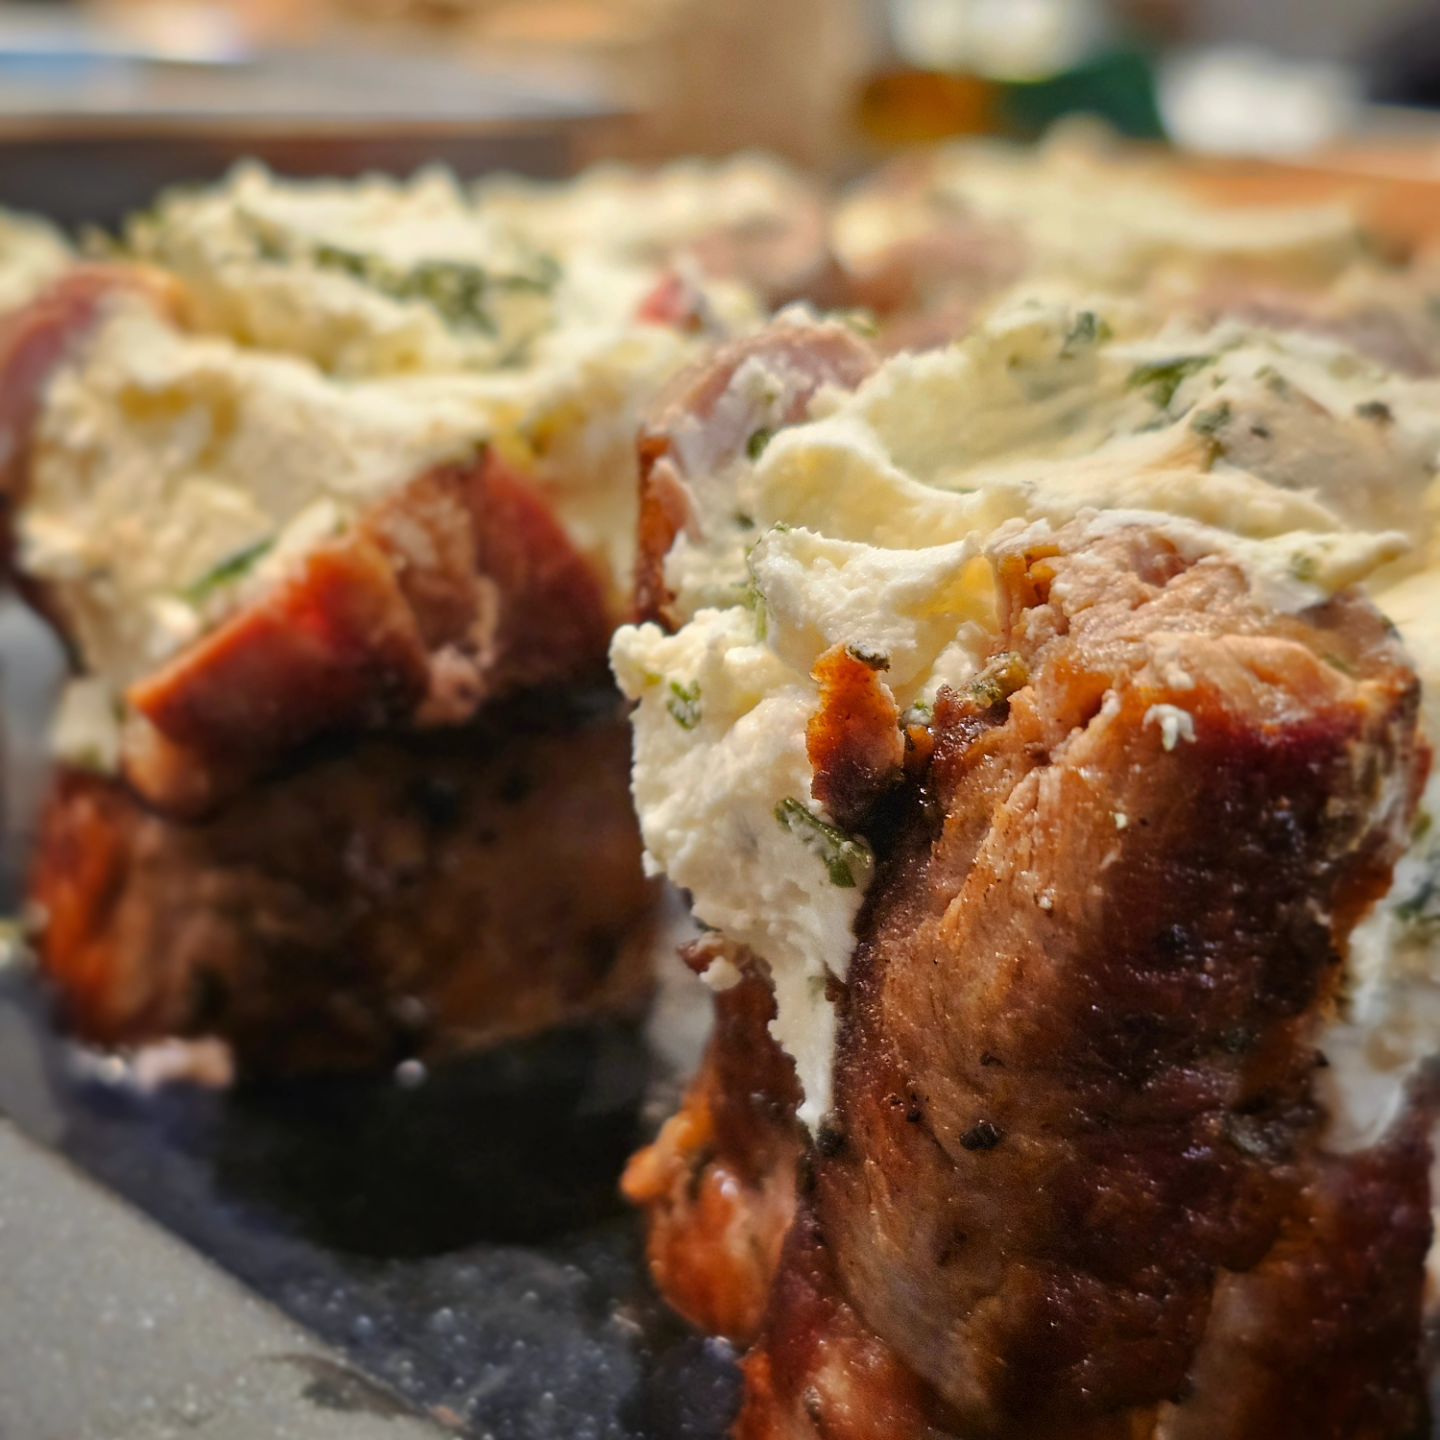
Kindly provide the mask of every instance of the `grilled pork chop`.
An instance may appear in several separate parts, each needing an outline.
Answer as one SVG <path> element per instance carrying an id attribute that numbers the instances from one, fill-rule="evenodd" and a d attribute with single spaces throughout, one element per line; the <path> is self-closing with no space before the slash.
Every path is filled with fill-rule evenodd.
<path id="1" fill-rule="evenodd" d="M 1352 1014 L 1352 932 L 1387 896 L 1429 769 L 1415 669 L 1390 624 L 1340 570 L 1326 587 L 1308 583 L 1368 528 L 1404 522 L 1433 476 L 1400 420 L 1377 425 L 1381 389 L 1408 415 L 1429 402 L 1364 365 L 1275 335 L 1164 336 L 1168 351 L 1111 350 L 1101 315 L 1045 321 L 1043 307 L 1022 308 L 946 355 L 834 364 L 794 330 L 716 359 L 642 442 L 651 481 L 642 510 L 642 591 L 652 623 L 622 631 L 611 653 L 637 709 L 637 791 L 647 845 L 715 928 L 687 957 L 716 990 L 716 1033 L 683 1109 L 628 1169 L 625 1192 L 647 1212 L 650 1270 L 679 1313 L 747 1348 L 740 1440 L 973 1440 L 977 1437 L 1407 1437 L 1427 1434 L 1421 1298 L 1430 1233 L 1428 1092 L 1414 1077 L 1377 1133 L 1341 1141 L 1335 1113 L 1356 1073 L 1329 1069 L 1338 1017 Z M 848 904 L 853 921 L 800 930 L 806 915 Z M 1316 376 L 1345 374 L 1367 389 L 1354 401 Z"/>
<path id="2" fill-rule="evenodd" d="M 1003 681 L 944 693 L 930 724 L 909 727 L 902 778 L 872 794 L 867 834 L 884 837 L 841 1008 L 833 1109 L 812 1142 L 793 1118 L 794 1075 L 767 1037 L 764 983 L 752 976 L 721 997 L 722 1023 L 686 1111 L 630 1170 L 630 1194 L 652 1208 L 653 1271 L 685 1314 L 753 1344 L 741 1437 L 1016 1436 L 1411 1436 L 1425 1433 L 1420 1321 L 1422 1261 L 1429 1241 L 1428 1148 L 1419 1108 L 1373 1152 L 1327 1156 L 1314 1091 L 1318 1033 L 1334 1004 L 1350 927 L 1382 890 L 1404 842 L 1426 758 L 1415 739 L 1417 685 L 1401 651 L 1367 602 L 1345 595 L 1305 616 L 1276 616 L 1231 565 L 1192 562 L 1144 526 L 1093 534 L 1080 524 L 1002 553 Z M 1154 717 L 1183 704 L 1194 731 L 1175 739 Z"/>
<path id="3" fill-rule="evenodd" d="M 68 645 L 75 670 L 55 734 L 61 766 L 33 875 L 41 957 L 74 1029 L 96 1043 L 130 1045 L 170 1035 L 220 1035 L 252 1073 L 384 1063 L 409 1052 L 430 1055 L 641 1008 L 650 987 L 645 942 L 655 896 L 643 879 L 625 781 L 629 758 L 613 712 L 583 724 L 573 714 L 602 676 L 606 641 L 626 602 L 612 569 L 634 544 L 630 409 L 696 342 L 665 326 L 638 327 L 631 313 L 660 270 L 616 264 L 576 276 L 520 238 L 498 234 L 454 183 L 290 185 L 250 172 L 211 190 L 168 198 L 134 225 L 128 251 L 154 260 L 76 267 L 0 323 L 0 474 L 7 568 Z"/>

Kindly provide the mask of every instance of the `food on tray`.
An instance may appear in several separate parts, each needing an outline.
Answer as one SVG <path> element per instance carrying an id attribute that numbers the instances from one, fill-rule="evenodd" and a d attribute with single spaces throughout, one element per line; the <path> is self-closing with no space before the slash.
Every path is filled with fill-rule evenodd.
<path id="1" fill-rule="evenodd" d="M 1171 320 L 1147 298 L 1068 304 L 1044 297 L 1007 301 L 957 344 L 878 363 L 841 345 L 834 327 L 785 323 L 716 357 L 641 442 L 649 464 L 641 527 L 649 622 L 619 631 L 612 659 L 636 710 L 635 793 L 650 862 L 688 890 L 706 933 L 689 954 L 718 994 L 716 1036 L 683 1110 L 631 1167 L 626 1189 L 649 1213 L 651 1271 L 682 1314 L 749 1347 L 740 1436 L 1411 1436 L 1425 1427 L 1421 1280 L 1430 1237 L 1428 1114 L 1417 1082 L 1437 1036 L 1428 744 L 1419 724 L 1421 684 L 1435 673 L 1433 490 L 1440 391 L 1328 336 L 1237 321 Z"/>
<path id="2" fill-rule="evenodd" d="M 217 1034 L 253 1072 L 427 1057 L 644 1005 L 655 900 L 639 861 L 688 893 L 702 932 L 685 957 L 715 993 L 716 1030 L 682 1107 L 627 1172 L 659 1290 L 693 1324 L 745 1347 L 744 1440 L 1408 1438 L 1426 1433 L 1425 1274 L 1431 1251 L 1429 1064 L 1440 1049 L 1439 781 L 1429 773 L 1440 722 L 1440 341 L 1428 261 L 1383 258 L 1344 209 L 1217 211 L 1163 165 L 1059 142 L 1029 156 L 965 146 L 904 163 L 838 197 L 763 161 L 595 173 L 558 188 L 511 180 L 289 185 L 255 169 L 160 202 L 98 260 L 21 280 L 0 336 L 0 481 L 15 578 L 69 644 L 76 668 L 54 727 L 58 773 L 33 875 L 41 954 L 77 1030 L 108 1045 Z M 606 648 L 633 713 L 633 758 L 601 674 Z"/>
<path id="3" fill-rule="evenodd" d="M 623 748 L 570 720 L 565 694 L 604 683 L 608 636 L 630 608 L 637 484 L 634 433 L 646 402 L 715 336 L 754 326 L 766 311 L 733 252 L 706 267 L 704 242 L 788 234 L 787 194 L 814 195 L 775 167 L 739 165 L 643 181 L 658 198 L 677 190 L 691 210 L 688 236 L 671 202 L 662 243 L 594 245 L 568 208 L 594 209 L 594 187 L 464 189 L 440 172 L 403 182 L 296 184 L 244 167 L 220 187 L 173 193 L 130 223 L 101 259 L 72 267 L 2 322 L 4 486 L 16 579 L 69 645 L 76 672 L 59 709 L 54 748 L 65 767 L 51 802 L 34 898 L 51 914 L 38 949 L 80 1031 L 108 1043 L 214 1027 L 255 1064 L 387 1053 L 387 1008 L 404 999 L 433 1009 L 442 1031 L 431 1047 L 514 1033 L 634 1003 L 648 984 L 625 941 L 654 899 L 639 875 Z M 383 859 L 409 843 L 404 816 L 384 817 L 389 769 L 459 793 L 465 824 L 413 840 L 429 859 Z M 541 755 L 553 771 L 539 817 L 484 798 L 506 764 L 495 748 Z M 526 871 L 551 924 L 525 941 L 523 905 L 497 906 L 495 885 Z M 275 920 L 292 892 L 328 895 L 327 910 Z M 392 934 L 415 906 L 425 919 L 407 946 Z M 590 847 L 564 827 L 586 820 L 587 793 L 596 810 Z M 321 812 L 338 828 L 331 857 L 313 829 Z M 497 867 L 476 834 L 506 850 Z M 608 886 L 614 914 L 595 913 Z"/>
<path id="4" fill-rule="evenodd" d="M 10 321 L 9 371 L 45 389 L 35 424 L 13 440 L 27 463 L 10 485 L 19 509 L 15 566 L 76 649 L 83 669 L 125 701 L 120 758 L 131 783 L 162 809 L 199 810 L 316 734 L 365 726 L 464 722 L 485 700 L 525 685 L 576 678 L 599 669 L 610 627 L 625 609 L 633 519 L 633 430 L 641 403 L 700 343 L 673 325 L 635 323 L 661 272 L 586 259 L 566 264 L 493 223 L 448 181 L 304 188 L 245 171 L 223 190 L 169 200 L 131 227 L 131 247 L 148 261 L 76 273 Z M 51 355 L 53 374 L 35 363 L 37 349 Z"/>

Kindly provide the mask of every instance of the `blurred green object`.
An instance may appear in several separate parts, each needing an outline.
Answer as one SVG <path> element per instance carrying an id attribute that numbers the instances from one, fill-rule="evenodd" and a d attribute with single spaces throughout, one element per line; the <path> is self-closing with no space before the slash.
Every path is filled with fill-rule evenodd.
<path id="1" fill-rule="evenodd" d="M 1104 51 L 1076 66 L 1040 80 L 1006 82 L 999 86 L 999 112 L 1003 129 L 1026 138 L 1038 136 L 1057 120 L 1073 114 L 1089 114 L 1106 121 L 1120 133 L 1131 138 L 1153 140 L 1167 138 L 1158 103 L 1154 65 L 1147 54 L 1134 48 Z"/>

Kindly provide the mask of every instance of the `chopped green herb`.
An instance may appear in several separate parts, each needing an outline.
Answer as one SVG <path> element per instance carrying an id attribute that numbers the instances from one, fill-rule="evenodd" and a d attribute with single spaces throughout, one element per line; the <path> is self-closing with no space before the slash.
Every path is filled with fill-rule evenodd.
<path id="1" fill-rule="evenodd" d="M 486 304 L 492 289 L 513 288 L 513 277 L 498 277 L 476 265 L 453 261 L 423 261 L 406 271 L 392 266 L 378 258 L 323 243 L 312 250 L 311 259 L 319 268 L 343 273 L 396 300 L 419 300 L 429 304 L 451 328 L 473 330 L 488 335 L 497 334 L 497 325 Z M 528 281 L 522 288 L 531 288 Z"/>
<path id="2" fill-rule="evenodd" d="M 1419 841 L 1429 834 L 1434 825 L 1433 816 L 1427 811 L 1421 811 L 1417 816 L 1413 828 L 1412 835 L 1413 841 Z"/>
<path id="3" fill-rule="evenodd" d="M 887 654 L 862 645 L 850 645 L 846 647 L 848 655 L 859 663 L 874 671 L 887 671 L 890 666 L 890 659 Z"/>
<path id="4" fill-rule="evenodd" d="M 740 603 L 754 614 L 757 641 L 765 641 L 768 636 L 768 609 L 763 593 L 752 576 L 742 589 Z"/>
<path id="5" fill-rule="evenodd" d="M 762 642 L 766 640 L 768 635 L 768 608 L 764 594 L 760 587 L 754 571 L 753 562 L 753 553 L 759 543 L 758 539 L 748 547 L 745 553 L 745 562 L 747 578 L 740 595 L 740 603 L 754 614 L 757 640 Z"/>
<path id="6" fill-rule="evenodd" d="M 1163 410 L 1169 407 L 1182 383 L 1188 378 L 1214 362 L 1214 357 L 1202 355 L 1181 357 L 1139 365 L 1133 370 L 1128 382 L 1131 388 L 1145 389 L 1154 403 Z"/>
<path id="7" fill-rule="evenodd" d="M 692 730 L 699 724 L 702 714 L 700 703 L 701 689 L 698 680 L 686 685 L 672 680 L 669 686 L 671 695 L 667 702 L 667 709 L 673 719 L 685 730 Z"/>
<path id="8" fill-rule="evenodd" d="M 854 888 L 858 885 L 857 874 L 864 876 L 873 865 L 873 854 L 865 843 L 848 835 L 837 827 L 823 820 L 797 799 L 788 796 L 777 805 L 774 813 L 776 820 L 819 856 L 827 871 L 831 883 L 840 888 Z"/>
<path id="9" fill-rule="evenodd" d="M 746 454 L 750 460 L 758 460 L 768 445 L 774 434 L 772 429 L 762 427 L 754 431 L 749 437 L 746 443 Z"/>
<path id="10" fill-rule="evenodd" d="M 1355 667 L 1348 661 L 1341 656 L 1333 652 L 1326 652 L 1323 657 L 1327 664 L 1341 673 L 1352 677 L 1357 674 Z"/>
<path id="11" fill-rule="evenodd" d="M 933 707 L 930 703 L 923 701 L 916 701 L 901 715 L 900 724 L 902 729 L 906 729 L 912 726 L 929 726 L 933 720 Z"/>
<path id="12" fill-rule="evenodd" d="M 1384 424 L 1393 421 L 1393 413 L 1389 405 L 1378 399 L 1360 403 L 1356 408 L 1356 414 L 1361 418 Z"/>
<path id="13" fill-rule="evenodd" d="M 1277 370 L 1272 366 L 1267 365 L 1262 367 L 1256 372 L 1258 377 L 1272 393 L 1281 398 L 1288 398 L 1292 392 L 1292 388 L 1288 380 Z"/>
<path id="14" fill-rule="evenodd" d="M 864 309 L 851 309 L 834 312 L 837 319 L 853 331 L 864 338 L 874 338 L 878 333 L 878 323 L 872 312 Z"/>
<path id="15" fill-rule="evenodd" d="M 1228 402 L 1222 402 L 1218 406 L 1197 412 L 1191 422 L 1191 428 L 1200 435 L 1212 440 L 1230 423 L 1233 417 L 1232 409 Z"/>
<path id="16" fill-rule="evenodd" d="M 1061 350 L 1062 357 L 1072 356 L 1077 350 L 1107 341 L 1114 335 L 1109 323 L 1091 311 L 1086 310 L 1078 313 L 1066 337 Z"/>
<path id="17" fill-rule="evenodd" d="M 1414 890 L 1394 908 L 1395 917 L 1404 923 L 1429 931 L 1440 928 L 1440 850 L 1432 849 L 1426 857 L 1426 872 Z"/>
<path id="18" fill-rule="evenodd" d="M 1292 577 L 1303 582 L 1312 582 L 1319 573 L 1319 559 L 1314 555 L 1307 552 L 1298 552 L 1292 557 L 1289 568 Z"/>
<path id="19" fill-rule="evenodd" d="M 1014 652 L 1003 652 L 994 657 L 968 688 L 969 696 L 986 709 L 1003 702 L 1028 682 L 1028 670 L 1022 658 Z"/>
<path id="20" fill-rule="evenodd" d="M 190 604 L 198 606 L 219 590 L 232 584 L 244 577 L 275 544 L 274 538 L 266 538 L 241 549 L 225 558 L 204 575 L 180 592 L 182 597 Z"/>
<path id="21" fill-rule="evenodd" d="M 392 299 L 427 302 L 449 326 L 458 330 L 473 330 L 493 337 L 498 328 L 487 304 L 494 293 L 507 291 L 545 294 L 553 290 L 561 272 L 558 263 L 550 255 L 536 254 L 531 258 L 529 270 L 507 273 L 490 270 L 466 261 L 430 259 L 402 268 L 375 254 L 328 243 L 290 243 L 253 217 L 246 217 L 259 258 L 273 263 L 295 258 L 307 259 L 319 269 L 344 274 Z"/>
<path id="22" fill-rule="evenodd" d="M 739 528 L 746 530 L 753 530 L 755 527 L 755 522 L 753 516 L 744 511 L 736 511 L 734 517 L 734 521 Z"/>
<path id="23" fill-rule="evenodd" d="M 337 271 L 367 283 L 378 277 L 380 266 L 379 261 L 360 252 L 352 251 L 333 245 L 323 243 L 315 245 L 310 254 L 310 258 L 319 268 Z M 272 241 L 273 249 L 278 252 L 281 248 Z"/>

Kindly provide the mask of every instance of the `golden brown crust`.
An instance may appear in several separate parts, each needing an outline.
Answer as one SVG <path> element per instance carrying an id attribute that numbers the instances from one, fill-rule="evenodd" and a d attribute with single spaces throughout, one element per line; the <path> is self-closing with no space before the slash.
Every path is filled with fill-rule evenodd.
<path id="1" fill-rule="evenodd" d="M 74 771 L 61 772 L 43 820 L 29 894 L 48 917 L 37 946 L 66 1018 L 81 1036 L 104 1045 L 135 1044 L 170 1036 L 220 1035 L 231 1042 L 244 1069 L 269 1073 L 387 1063 L 411 1053 L 430 1056 L 643 1008 L 651 982 L 647 940 L 655 896 L 641 873 L 639 839 L 628 799 L 628 739 L 611 700 L 595 716 L 567 718 L 567 701 L 535 695 L 484 725 L 420 737 L 367 739 L 254 785 L 198 824 L 152 814 L 119 782 Z"/>
<path id="2" fill-rule="evenodd" d="M 316 736 L 392 726 L 464 723 L 486 703 L 528 686 L 594 677 L 602 665 L 611 624 L 597 574 L 575 549 L 540 497 L 492 455 L 466 466 L 443 467 L 423 474 L 374 509 L 352 530 L 310 553 L 295 573 L 129 690 L 126 700 L 137 720 L 127 734 L 124 761 L 128 779 L 151 804 L 177 815 L 194 817 Z"/>
<path id="3" fill-rule="evenodd" d="M 855 829 L 888 788 L 899 781 L 904 757 L 899 711 L 889 690 L 882 684 L 886 661 L 837 646 L 821 656 L 812 675 L 820 688 L 820 704 L 807 725 L 807 752 L 814 774 L 812 793 L 842 829 Z"/>
<path id="4" fill-rule="evenodd" d="M 757 1335 L 795 1208 L 795 1168 L 802 1148 L 794 1112 L 800 1097 L 793 1064 L 774 1044 L 767 1031 L 775 1006 L 766 980 L 747 972 L 738 984 L 716 996 L 716 1026 L 703 1063 L 688 1091 L 683 1109 L 666 1123 L 654 1143 L 633 1157 L 621 1185 L 628 1200 L 646 1210 L 648 1219 L 647 1255 L 653 1279 L 670 1304 L 699 1328 L 746 1345 Z"/>
<path id="5" fill-rule="evenodd" d="M 1077 525 L 1042 543 L 1018 541 L 998 562 L 1005 638 L 1026 683 L 1012 693 L 942 694 L 926 750 L 866 827 L 879 860 L 843 1002 L 833 1113 L 813 1147 L 784 1161 L 803 1177 L 799 1210 L 774 1277 L 761 1337 L 749 1357 L 741 1436 L 886 1440 L 892 1435 L 1090 1440 L 1420 1435 L 1427 1413 L 1419 1363 L 1422 1260 L 1428 1240 L 1428 1152 L 1418 1111 L 1381 1149 L 1350 1159 L 1324 1156 L 1312 1079 L 1350 928 L 1388 882 L 1426 765 L 1415 735 L 1415 677 L 1372 606 L 1352 596 L 1294 617 L 1268 611 L 1229 562 L 1189 558 L 1144 526 L 1092 534 Z M 749 1153 L 798 1142 L 757 1108 Z M 698 1157 L 692 1187 L 728 1160 L 718 1146 Z M 1303 1374 L 1310 1393 L 1288 1409 L 1280 1397 Z"/>

